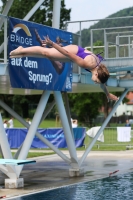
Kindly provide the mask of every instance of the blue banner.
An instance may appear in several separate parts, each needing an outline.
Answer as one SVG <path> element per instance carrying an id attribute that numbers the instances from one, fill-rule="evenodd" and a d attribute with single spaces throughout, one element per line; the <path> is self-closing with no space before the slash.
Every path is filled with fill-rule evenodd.
<path id="1" fill-rule="evenodd" d="M 41 90 L 62 91 L 72 91 L 72 63 L 64 63 L 57 61 L 50 60 L 45 58 L 27 57 L 22 58 L 9 58 L 9 72 L 11 85 L 13 88 L 17 88 L 34 89 Z M 9 17 L 9 26 L 8 34 L 9 32 L 8 47 L 8 53 L 13 50 L 20 46 L 26 47 L 35 46 L 42 46 L 42 41 L 44 40 L 44 36 L 49 36 L 52 41 L 58 43 L 58 39 L 62 42 L 62 46 L 68 45 L 72 43 L 72 33 L 64 31 L 41 25 L 36 23 L 30 22 L 15 18 Z M 43 48 L 48 48 L 47 46 Z"/>
<path id="2" fill-rule="evenodd" d="M 42 136 L 48 140 L 55 146 L 59 148 L 67 148 L 67 145 L 63 130 L 63 129 L 58 128 L 56 129 L 38 129 L 38 131 Z M 7 134 L 8 141 L 10 145 L 10 148 L 19 148 L 24 141 L 28 131 L 26 128 L 22 129 L 14 128 L 7 128 L 5 130 Z M 86 133 L 86 128 L 82 128 L 78 127 L 80 128 L 73 128 L 74 136 L 75 143 L 76 147 L 82 147 L 83 145 Z M 35 136 L 32 143 L 31 148 L 50 148 L 42 142 L 39 138 Z"/>

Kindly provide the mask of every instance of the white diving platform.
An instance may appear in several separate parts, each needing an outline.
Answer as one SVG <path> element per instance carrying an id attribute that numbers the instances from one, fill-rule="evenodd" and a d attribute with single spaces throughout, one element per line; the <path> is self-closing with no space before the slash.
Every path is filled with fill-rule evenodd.
<path id="1" fill-rule="evenodd" d="M 23 165 L 27 164 L 36 163 L 36 161 L 34 160 L 24 160 L 10 159 L 0 159 L 0 164 L 9 165 Z"/>

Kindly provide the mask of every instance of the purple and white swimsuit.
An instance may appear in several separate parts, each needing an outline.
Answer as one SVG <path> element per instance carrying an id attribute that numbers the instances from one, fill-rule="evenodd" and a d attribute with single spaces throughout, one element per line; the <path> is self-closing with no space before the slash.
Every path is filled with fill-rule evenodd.
<path id="1" fill-rule="evenodd" d="M 83 59 L 87 56 L 89 55 L 93 55 L 93 54 L 85 52 L 84 53 L 85 49 L 79 46 L 78 47 L 78 51 L 76 55 Z M 102 60 L 104 60 L 104 58 L 99 54 L 101 53 L 95 55 L 99 58 L 99 63 L 97 63 L 96 67 L 99 65 Z M 90 70 L 86 69 L 87 71 L 92 72 Z"/>

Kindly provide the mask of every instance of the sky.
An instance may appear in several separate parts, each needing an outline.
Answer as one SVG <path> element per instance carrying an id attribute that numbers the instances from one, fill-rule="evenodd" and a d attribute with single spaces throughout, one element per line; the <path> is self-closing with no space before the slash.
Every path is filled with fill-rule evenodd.
<path id="1" fill-rule="evenodd" d="M 70 17 L 71 15 L 71 21 L 92 20 L 97 19 L 102 19 L 108 17 L 108 16 L 117 12 L 121 10 L 126 8 L 133 7 L 133 0 L 65 0 L 65 4 L 67 9 L 70 9 L 71 7 L 71 12 Z M 77 32 L 79 29 L 79 24 L 77 23 L 73 24 L 71 24 L 69 25 L 67 30 L 71 32 Z M 89 28 L 90 25 L 94 24 L 94 22 L 90 23 L 91 22 L 87 23 L 82 23 L 82 28 Z M 1 0 L 0 1 L 0 6 L 1 4 Z"/>
<path id="2" fill-rule="evenodd" d="M 108 17 L 108 16 L 117 12 L 121 10 L 126 8 L 133 7 L 133 0 L 65 0 L 65 4 L 67 9 L 70 9 L 71 7 L 71 12 L 70 17 L 71 15 L 71 21 L 92 20 L 97 19 L 102 19 Z M 75 32 L 79 30 L 79 24 L 75 24 L 77 23 L 73 24 L 70 25 L 72 26 L 68 26 L 68 28 L 67 30 L 71 32 Z M 87 28 L 91 25 L 95 23 L 94 22 L 92 23 L 84 23 L 82 24 L 82 28 Z"/>

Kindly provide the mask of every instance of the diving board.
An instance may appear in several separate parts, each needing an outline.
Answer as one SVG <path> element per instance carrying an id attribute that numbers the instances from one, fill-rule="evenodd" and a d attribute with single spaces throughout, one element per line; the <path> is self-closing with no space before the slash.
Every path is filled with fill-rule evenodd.
<path id="1" fill-rule="evenodd" d="M 106 60 L 102 62 L 107 66 L 107 67 L 109 71 L 109 72 L 113 72 L 128 71 L 133 71 L 133 57 L 120 57 L 118 58 L 110 58 L 104 59 Z"/>
<path id="2" fill-rule="evenodd" d="M 0 159 L 0 164 L 9 165 L 23 165 L 27 164 L 36 163 L 36 161 L 34 160 L 23 160 L 9 159 Z"/>

